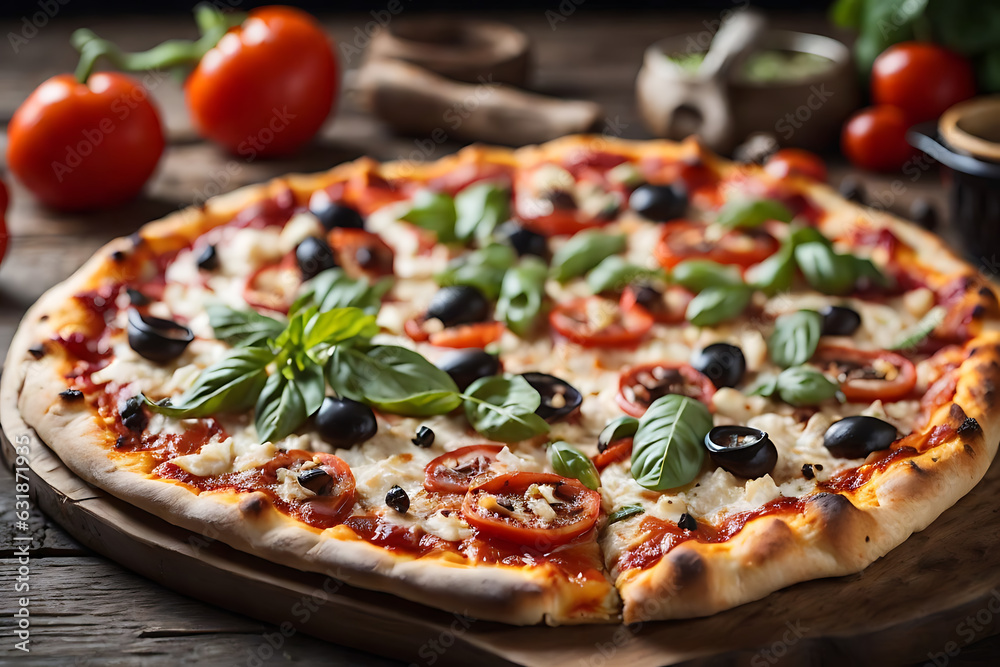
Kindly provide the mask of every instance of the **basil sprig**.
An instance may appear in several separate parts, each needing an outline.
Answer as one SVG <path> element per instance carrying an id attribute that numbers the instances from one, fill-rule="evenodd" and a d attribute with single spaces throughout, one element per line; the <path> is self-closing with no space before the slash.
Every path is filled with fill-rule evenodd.
<path id="1" fill-rule="evenodd" d="M 818 312 L 810 310 L 800 310 L 796 312 L 783 315 L 777 318 L 775 329 L 768 342 L 768 349 L 771 360 L 777 365 L 783 368 L 804 364 L 814 355 L 820 339 L 822 328 L 822 318 Z"/>
<path id="2" fill-rule="evenodd" d="M 391 287 L 393 282 L 391 278 L 384 278 L 373 283 L 366 277 L 351 278 L 340 268 L 332 268 L 322 272 L 302 286 L 302 292 L 290 308 L 290 314 L 295 314 L 313 306 L 320 311 L 328 311 L 338 308 L 357 307 L 370 314 L 378 313 L 382 298 Z"/>
<path id="3" fill-rule="evenodd" d="M 438 243 L 451 243 L 458 240 L 455 230 L 457 215 L 454 199 L 446 193 L 421 190 L 412 199 L 410 208 L 400 216 L 400 219 L 435 233 Z"/>
<path id="4" fill-rule="evenodd" d="M 490 300 L 496 300 L 500 292 L 502 282 L 507 271 L 516 261 L 516 252 L 509 246 L 497 243 L 492 243 L 482 248 L 452 260 L 444 270 L 435 276 L 436 281 L 440 286 L 465 285 L 476 287 Z"/>
<path id="5" fill-rule="evenodd" d="M 584 231 L 573 236 L 554 253 L 552 260 L 552 277 L 561 282 L 565 282 L 571 279 L 582 275 L 594 268 L 606 258 L 624 251 L 626 247 L 626 237 L 622 234 L 609 234 L 596 231 Z"/>
<path id="6" fill-rule="evenodd" d="M 421 191 L 414 196 L 410 208 L 399 218 L 433 232 L 440 243 L 467 242 L 475 239 L 486 240 L 496 227 L 509 217 L 509 192 L 493 183 L 476 183 L 465 188 L 454 197 L 442 192 Z"/>
<path id="7" fill-rule="evenodd" d="M 565 477 L 576 479 L 589 489 L 596 490 L 601 486 L 599 474 L 592 460 L 577 449 L 562 441 L 550 443 L 547 450 L 547 455 L 552 468 L 556 473 Z"/>
<path id="8" fill-rule="evenodd" d="M 755 388 L 751 390 L 750 394 L 768 397 L 778 394 L 781 400 L 794 406 L 810 406 L 817 405 L 828 399 L 836 397 L 839 392 L 839 385 L 831 380 L 819 370 L 810 366 L 794 366 L 783 371 L 778 375 L 762 379 Z"/>
<path id="9" fill-rule="evenodd" d="M 738 267 L 731 265 L 726 265 L 704 259 L 690 259 L 681 262 L 674 267 L 671 273 L 671 278 L 673 282 L 697 293 L 711 287 L 738 286 L 744 284 Z"/>
<path id="10" fill-rule="evenodd" d="M 252 310 L 238 310 L 219 305 L 209 305 L 207 309 L 210 324 L 215 332 L 216 337 L 234 347 L 253 347 L 265 345 L 268 339 L 277 337 L 285 328 L 285 324 L 273 318 L 264 315 Z"/>
<path id="11" fill-rule="evenodd" d="M 732 228 L 750 228 L 759 226 L 765 222 L 773 220 L 789 223 L 793 217 L 793 213 L 781 202 L 771 199 L 752 199 L 734 198 L 725 203 L 716 221 L 721 225 Z"/>
<path id="12" fill-rule="evenodd" d="M 688 304 L 685 315 L 689 322 L 697 326 L 711 326 L 738 316 L 743 312 L 749 303 L 752 295 L 752 289 L 745 285 L 709 287 L 697 294 Z"/>
<path id="13" fill-rule="evenodd" d="M 312 364 L 304 363 L 300 368 L 298 364 L 286 365 L 269 376 L 258 398 L 255 408 L 255 426 L 260 442 L 277 441 L 294 432 L 314 413 L 318 410 L 324 398 L 326 385 L 323 376 L 322 367 Z"/>
<path id="14" fill-rule="evenodd" d="M 598 438 L 598 444 L 599 448 L 604 448 L 616 440 L 623 438 L 634 436 L 639 426 L 639 419 L 626 415 L 622 415 L 609 422 L 601 432 Z"/>
<path id="15" fill-rule="evenodd" d="M 202 417 L 218 413 L 243 411 L 253 407 L 266 382 L 268 376 L 266 368 L 274 356 L 270 349 L 257 347 L 245 347 L 231 350 L 219 361 L 203 370 L 193 384 L 180 396 L 168 402 L 154 403 L 144 396 L 145 403 L 152 411 L 174 418 Z"/>
<path id="16" fill-rule="evenodd" d="M 606 292 L 619 292 L 632 283 L 639 279 L 653 279 L 666 280 L 666 273 L 661 269 L 651 269 L 632 264 L 619 255 L 612 255 L 602 261 L 587 274 L 586 279 L 587 284 L 592 293 L 599 294 Z"/>
<path id="17" fill-rule="evenodd" d="M 523 337 L 530 334 L 544 307 L 545 291 L 545 283 L 548 273 L 548 267 L 542 259 L 530 255 L 523 258 L 519 263 L 504 274 L 494 315 L 517 335 Z"/>
<path id="18" fill-rule="evenodd" d="M 606 525 L 609 526 L 613 524 L 627 519 L 645 512 L 642 506 L 638 504 L 632 504 L 630 505 L 626 505 L 619 508 L 610 514 Z"/>
<path id="19" fill-rule="evenodd" d="M 498 376 L 482 377 L 470 385 L 462 397 L 467 418 L 477 432 L 491 439 L 503 442 L 517 442 L 548 432 L 549 425 L 535 413 L 541 403 L 541 395 L 521 376 Z"/>
<path id="20" fill-rule="evenodd" d="M 652 490 L 661 491 L 682 486 L 692 481 L 700 472 L 705 458 L 704 437 L 712 429 L 713 421 L 708 408 L 701 402 L 686 396 L 672 394 L 661 397 L 652 403 L 639 421 L 638 428 L 634 436 L 631 461 L 633 478 L 642 486 Z"/>

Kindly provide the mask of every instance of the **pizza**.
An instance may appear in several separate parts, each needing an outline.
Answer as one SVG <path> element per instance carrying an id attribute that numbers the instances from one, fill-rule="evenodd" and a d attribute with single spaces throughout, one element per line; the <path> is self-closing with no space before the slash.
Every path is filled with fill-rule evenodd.
<path id="1" fill-rule="evenodd" d="M 433 163 L 356 161 L 317 175 L 293 175 L 212 199 L 115 240 L 31 308 L 17 334 L 3 372 L 3 400 L 82 479 L 173 524 L 211 536 L 264 559 L 462 614 L 514 624 L 633 622 L 711 615 L 801 581 L 858 572 L 928 524 L 980 481 L 996 452 L 1000 418 L 994 410 L 999 369 L 998 302 L 989 283 L 927 230 L 847 201 L 825 185 L 797 175 L 776 178 L 757 165 L 727 162 L 691 141 L 679 143 L 570 137 L 543 145 L 512 150 L 475 146 Z"/>

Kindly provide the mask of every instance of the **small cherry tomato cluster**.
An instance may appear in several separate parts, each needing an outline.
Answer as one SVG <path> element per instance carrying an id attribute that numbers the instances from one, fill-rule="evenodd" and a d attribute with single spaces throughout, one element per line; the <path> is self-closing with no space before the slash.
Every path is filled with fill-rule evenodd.
<path id="1" fill-rule="evenodd" d="M 252 10 L 248 15 L 223 14 L 206 3 L 194 10 L 203 37 L 193 43 L 174 39 L 142 53 L 126 53 L 87 30 L 78 30 L 71 40 L 82 56 L 76 74 L 60 74 L 42 83 L 17 110 L 9 124 L 7 154 L 10 170 L 42 203 L 60 210 L 92 210 L 118 205 L 137 195 L 154 171 L 166 145 L 161 117 L 150 98 L 149 87 L 162 79 L 151 74 L 144 84 L 119 72 L 91 72 L 99 59 L 106 58 L 121 70 L 140 71 L 193 66 L 184 84 L 187 106 L 194 126 L 201 135 L 244 159 L 285 155 L 298 150 L 316 134 L 331 111 L 338 87 L 338 65 L 330 39 L 310 15 L 292 7 L 274 6 Z"/>

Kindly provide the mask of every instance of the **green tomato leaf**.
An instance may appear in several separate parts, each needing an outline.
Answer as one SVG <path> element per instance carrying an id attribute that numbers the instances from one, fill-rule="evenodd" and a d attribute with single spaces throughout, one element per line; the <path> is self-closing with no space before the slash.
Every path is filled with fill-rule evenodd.
<path id="1" fill-rule="evenodd" d="M 785 205 L 778 201 L 769 199 L 748 200 L 739 198 L 735 198 L 726 202 L 719 214 L 717 222 L 725 227 L 734 228 L 750 228 L 759 226 L 765 222 L 775 220 L 788 223 L 792 220 L 793 214 Z"/>
<path id="2" fill-rule="evenodd" d="M 238 310 L 222 305 L 207 305 L 210 323 L 214 330 L 216 337 L 234 347 L 252 347 L 265 345 L 268 339 L 275 339 L 284 329 L 286 324 L 252 310 Z"/>
<path id="3" fill-rule="evenodd" d="M 641 419 L 633 440 L 632 461 L 632 475 L 640 485 L 651 490 L 662 491 L 682 486 L 689 483 L 699 474 L 705 459 L 704 437 L 712 429 L 713 421 L 708 408 L 701 402 L 686 396 L 672 394 L 660 398 L 653 402 Z"/>
<path id="4" fill-rule="evenodd" d="M 586 275 L 586 281 L 589 288 L 595 295 L 605 292 L 619 292 L 638 279 L 651 279 L 656 278 L 665 279 L 665 273 L 660 269 L 650 269 L 632 264 L 619 255 L 613 255 L 606 258 Z"/>
<path id="5" fill-rule="evenodd" d="M 446 193 L 434 192 L 427 190 L 421 190 L 413 198 L 410 209 L 400 216 L 400 219 L 435 233 L 439 242 L 444 243 L 450 243 L 459 240 L 456 234 L 457 211 L 454 199 Z"/>
<path id="6" fill-rule="evenodd" d="M 710 260 L 698 259 L 690 259 L 679 263 L 672 269 L 671 276 L 673 282 L 697 293 L 711 287 L 739 286 L 744 284 L 738 267 L 731 265 L 723 265 Z"/>
<path id="7" fill-rule="evenodd" d="M 488 438 L 502 442 L 518 442 L 549 431 L 549 425 L 535 413 L 541 402 L 541 396 L 522 376 L 491 376 L 481 378 L 473 383 L 463 395 L 466 416 L 476 431 Z"/>
<path id="8" fill-rule="evenodd" d="M 366 403 L 386 412 L 410 416 L 425 416 L 448 413 L 462 404 L 458 389 L 451 377 L 416 352 L 402 347 L 385 345 L 365 348 L 338 345 L 333 348 L 327 367 L 327 379 L 338 395 Z"/>
<path id="9" fill-rule="evenodd" d="M 887 348 L 891 350 L 904 350 L 912 348 L 916 346 L 933 333 L 933 332 L 944 320 L 948 310 L 942 306 L 935 306 L 930 310 L 914 325 L 903 331 L 897 341 Z"/>
<path id="10" fill-rule="evenodd" d="M 454 202 L 457 218 L 455 225 L 455 234 L 460 240 L 467 241 L 474 239 L 484 240 L 489 238 L 495 228 L 509 217 L 510 194 L 507 190 L 491 183 L 476 183 L 465 188 L 455 196 Z"/>
<path id="11" fill-rule="evenodd" d="M 601 486 L 599 474 L 591 459 L 577 449 L 562 441 L 558 441 L 549 445 L 547 452 L 548 459 L 553 469 L 556 473 L 565 477 L 576 479 L 589 489 L 596 490 Z"/>
<path id="12" fill-rule="evenodd" d="M 303 285 L 303 291 L 290 309 L 290 313 L 294 315 L 310 307 L 315 307 L 320 311 L 328 311 L 338 308 L 353 307 L 360 308 L 370 314 L 377 314 L 383 297 L 391 287 L 393 282 L 392 278 L 383 278 L 373 284 L 365 277 L 351 278 L 340 268 L 333 268 L 324 271 Z"/>
<path id="13" fill-rule="evenodd" d="M 598 438 L 598 444 L 599 448 L 606 447 L 616 440 L 623 438 L 635 436 L 634 435 L 639 425 L 639 419 L 626 415 L 622 415 L 609 422 L 601 432 Z"/>
<path id="14" fill-rule="evenodd" d="M 254 405 L 267 380 L 266 366 L 273 360 L 274 354 L 265 347 L 247 347 L 231 350 L 221 360 L 203 370 L 189 389 L 176 399 L 169 402 L 154 403 L 144 396 L 144 401 L 151 411 L 175 418 L 188 418 L 201 417 L 224 412 L 238 412 L 247 410 Z"/>
<path id="15" fill-rule="evenodd" d="M 645 512 L 642 506 L 638 504 L 632 504 L 621 507 L 610 514 L 606 525 L 609 526 L 613 524 L 627 519 Z"/>
<path id="16" fill-rule="evenodd" d="M 771 360 L 780 367 L 785 368 L 803 364 L 809 360 L 815 352 L 821 336 L 822 324 L 822 318 L 818 312 L 810 310 L 801 310 L 794 313 L 786 314 L 777 318 L 775 329 L 768 342 L 768 347 Z"/>
<path id="17" fill-rule="evenodd" d="M 517 266 L 507 271 L 503 278 L 495 311 L 495 316 L 517 335 L 524 337 L 532 331 L 543 309 L 545 296 L 545 284 L 548 273 L 548 267 L 542 259 L 532 256 L 525 256 Z"/>
<path id="18" fill-rule="evenodd" d="M 275 442 L 291 434 L 309 418 L 306 399 L 301 388 L 296 381 L 288 378 L 281 371 L 270 374 L 257 401 L 255 409 L 255 425 L 260 442 Z"/>
<path id="19" fill-rule="evenodd" d="M 440 286 L 461 285 L 469 285 L 477 288 L 490 300 L 496 300 L 500 292 L 502 282 L 509 267 L 513 266 L 517 260 L 515 251 L 510 246 L 494 243 L 475 251 L 459 257 L 450 262 L 445 270 L 434 276 Z"/>
<path id="20" fill-rule="evenodd" d="M 777 377 L 775 387 L 776 391 L 782 400 L 794 406 L 807 406 L 816 405 L 836 396 L 839 390 L 839 385 L 828 378 L 819 370 L 810 366 L 796 366 L 783 371 Z"/>
<path id="21" fill-rule="evenodd" d="M 708 287 L 692 299 L 687 306 L 686 319 L 691 323 L 697 326 L 711 326 L 736 317 L 740 315 L 749 303 L 753 291 L 747 286 L 731 286 Z"/>
<path id="22" fill-rule="evenodd" d="M 610 234 L 594 231 L 584 231 L 572 237 L 554 253 L 552 261 L 553 271 L 553 277 L 560 282 L 565 282 L 571 279 L 582 275 L 592 269 L 609 256 L 623 252 L 626 247 L 626 236 L 622 234 Z"/>

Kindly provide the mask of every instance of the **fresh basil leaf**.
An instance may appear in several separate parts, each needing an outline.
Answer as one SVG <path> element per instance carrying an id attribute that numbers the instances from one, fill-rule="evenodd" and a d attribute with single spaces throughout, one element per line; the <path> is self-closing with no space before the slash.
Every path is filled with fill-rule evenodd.
<path id="1" fill-rule="evenodd" d="M 275 346 L 280 350 L 285 351 L 296 350 L 300 349 L 302 345 L 305 326 L 306 321 L 312 317 L 317 311 L 315 307 L 311 307 L 291 317 L 286 327 L 274 340 Z"/>
<path id="2" fill-rule="evenodd" d="M 285 367 L 281 371 L 288 379 L 296 383 L 298 389 L 303 398 L 307 416 L 311 416 L 318 411 L 326 395 L 326 380 L 323 366 L 313 363 L 304 352 L 299 352 L 294 364 Z"/>
<path id="3" fill-rule="evenodd" d="M 623 506 L 611 513 L 608 518 L 606 526 L 622 521 L 645 512 L 644 508 L 638 504 L 632 504 Z"/>
<path id="4" fill-rule="evenodd" d="M 577 449 L 562 441 L 558 441 L 548 445 L 547 456 L 554 471 L 561 476 L 576 479 L 589 489 L 596 490 L 601 486 L 600 478 L 597 470 L 592 460 Z"/>
<path id="5" fill-rule="evenodd" d="M 656 278 L 665 279 L 665 273 L 659 269 L 651 269 L 632 264 L 619 255 L 613 255 L 606 258 L 589 272 L 586 277 L 587 286 L 595 294 L 606 292 L 619 292 L 638 279 L 651 279 Z"/>
<path id="6" fill-rule="evenodd" d="M 413 198 L 410 209 L 398 218 L 435 233 L 439 242 L 448 243 L 457 241 L 456 229 L 457 213 L 454 199 L 446 193 L 434 192 L 427 190 L 421 190 Z"/>
<path id="7" fill-rule="evenodd" d="M 777 375 L 768 374 L 759 377 L 757 383 L 747 391 L 748 395 L 757 395 L 765 397 L 771 397 L 777 392 Z"/>
<path id="8" fill-rule="evenodd" d="M 785 243 L 778 251 L 763 261 L 747 269 L 745 276 L 749 285 L 753 288 L 762 291 L 770 296 L 789 290 L 792 285 L 795 273 L 795 267 L 793 247 L 790 243 Z"/>
<path id="9" fill-rule="evenodd" d="M 303 292 L 291 307 L 289 312 L 293 315 L 309 307 L 315 307 L 320 311 L 328 311 L 336 308 L 355 307 L 360 308 L 367 313 L 376 314 L 380 308 L 382 298 L 392 286 L 393 280 L 385 277 L 372 284 L 367 277 L 351 278 L 340 268 L 332 268 L 324 271 L 303 285 Z"/>
<path id="10" fill-rule="evenodd" d="M 305 324 L 302 341 L 303 348 L 309 349 L 321 345 L 333 345 L 350 339 L 369 339 L 379 332 L 379 328 L 376 322 L 376 317 L 358 308 L 339 308 L 324 312 L 318 312 L 312 315 Z"/>
<path id="11" fill-rule="evenodd" d="M 752 293 L 751 289 L 743 285 L 735 286 L 708 287 L 692 299 L 688 304 L 686 312 L 686 319 L 692 324 L 699 326 L 710 326 L 739 316 L 749 303 Z"/>
<path id="12" fill-rule="evenodd" d="M 217 338 L 235 347 L 252 347 L 265 345 L 268 340 L 276 337 L 285 329 L 285 324 L 277 320 L 252 310 L 238 310 L 222 305 L 209 305 L 207 309 L 210 323 Z"/>
<path id="13" fill-rule="evenodd" d="M 260 442 L 275 442 L 291 434 L 308 419 L 306 399 L 299 385 L 279 371 L 270 375 L 257 401 L 255 409 L 255 425 Z"/>
<path id="14" fill-rule="evenodd" d="M 796 366 L 783 371 L 777 376 L 775 389 L 782 400 L 794 406 L 816 405 L 837 395 L 840 386 L 828 378 L 819 370 L 810 366 Z"/>
<path id="15" fill-rule="evenodd" d="M 811 242 L 820 243 L 832 249 L 832 242 L 814 227 L 805 226 L 801 226 L 792 230 L 788 237 L 787 242 L 793 247 Z"/>
<path id="16" fill-rule="evenodd" d="M 893 282 L 891 278 L 885 274 L 869 259 L 848 255 L 853 263 L 853 267 L 855 275 L 855 283 L 862 279 L 868 281 L 874 285 L 884 287 L 890 286 Z"/>
<path id="17" fill-rule="evenodd" d="M 820 339 L 822 327 L 822 317 L 818 312 L 810 310 L 801 310 L 777 317 L 775 329 L 768 342 L 770 357 L 775 364 L 783 368 L 804 364 L 814 355 Z"/>
<path id="18" fill-rule="evenodd" d="M 497 300 L 505 274 L 516 262 L 516 254 L 512 247 L 503 244 L 493 243 L 471 253 L 459 257 L 451 261 L 443 272 L 434 276 L 440 286 L 461 285 L 469 285 L 477 288 L 490 300 Z"/>
<path id="19" fill-rule="evenodd" d="M 794 253 L 796 263 L 810 285 L 817 290 L 826 294 L 841 295 L 850 292 L 854 286 L 857 278 L 856 267 L 853 256 L 837 254 L 832 248 L 821 243 L 815 242 L 808 242 L 795 246 Z"/>
<path id="20" fill-rule="evenodd" d="M 507 271 L 503 279 L 495 311 L 496 318 L 501 321 L 512 331 L 519 336 L 525 336 L 531 332 L 543 308 L 545 296 L 545 283 L 548 273 L 548 267 L 542 259 L 532 256 L 525 256 L 517 266 Z"/>
<path id="21" fill-rule="evenodd" d="M 175 400 L 165 403 L 155 403 L 142 396 L 151 411 L 175 418 L 187 418 L 202 417 L 223 412 L 238 412 L 246 410 L 253 406 L 261 392 L 268 377 L 266 367 L 275 356 L 268 348 L 254 347 L 232 349 L 225 357 L 201 372 L 191 387 Z"/>
<path id="22" fill-rule="evenodd" d="M 671 276 L 673 282 L 697 293 L 711 287 L 739 286 L 744 284 L 738 267 L 731 265 L 723 265 L 710 260 L 698 259 L 690 259 L 679 263 L 672 269 Z"/>
<path id="23" fill-rule="evenodd" d="M 708 409 L 703 403 L 686 396 L 674 394 L 659 398 L 651 404 L 641 419 L 633 441 L 633 447 L 631 460 L 633 478 L 642 486 L 649 489 L 659 491 L 680 487 L 692 481 L 700 472 L 705 458 L 704 437 L 712 429 L 713 421 Z"/>
<path id="24" fill-rule="evenodd" d="M 594 231 L 583 231 L 572 237 L 555 252 L 552 259 L 553 277 L 560 282 L 565 282 L 571 279 L 582 275 L 592 269 L 609 256 L 623 252 L 626 247 L 626 236 L 622 234 L 610 234 Z"/>
<path id="25" fill-rule="evenodd" d="M 903 350 L 913 348 L 933 333 L 934 330 L 944 321 L 947 311 L 943 306 L 935 306 L 928 311 L 916 324 L 903 331 L 897 341 L 887 348 L 891 350 Z"/>
<path id="26" fill-rule="evenodd" d="M 510 196 L 507 190 L 491 183 L 476 183 L 465 188 L 454 197 L 454 207 L 456 211 L 455 234 L 460 240 L 467 241 L 474 238 L 482 240 L 489 238 L 495 228 L 509 217 Z"/>
<path id="27" fill-rule="evenodd" d="M 359 348 L 338 345 L 334 347 L 327 368 L 327 378 L 331 386 L 340 396 L 364 402 L 386 412 L 410 416 L 426 416 L 450 412 L 462 404 L 456 384 L 449 375 L 429 362 L 417 352 L 399 346 L 376 346 L 368 348 Z"/>
<path id="28" fill-rule="evenodd" d="M 622 415 L 609 422 L 601 432 L 598 438 L 598 444 L 599 448 L 606 447 L 616 440 L 623 438 L 635 436 L 634 435 L 639 425 L 639 419 L 626 415 Z"/>
<path id="29" fill-rule="evenodd" d="M 549 431 L 549 425 L 535 413 L 541 402 L 541 396 L 522 376 L 491 376 L 481 378 L 473 383 L 463 395 L 466 416 L 476 431 L 490 439 L 502 442 L 518 442 Z"/>
<path id="30" fill-rule="evenodd" d="M 767 199 L 750 200 L 737 198 L 727 201 L 720 212 L 716 222 L 726 227 L 733 228 L 750 228 L 759 226 L 765 222 L 775 220 L 788 223 L 792 220 L 793 214 L 786 206 L 777 200 Z"/>

